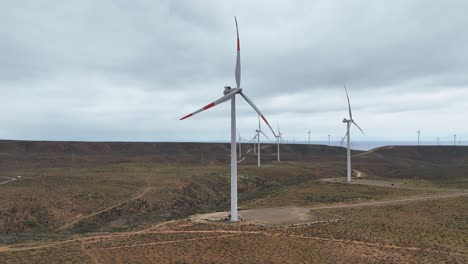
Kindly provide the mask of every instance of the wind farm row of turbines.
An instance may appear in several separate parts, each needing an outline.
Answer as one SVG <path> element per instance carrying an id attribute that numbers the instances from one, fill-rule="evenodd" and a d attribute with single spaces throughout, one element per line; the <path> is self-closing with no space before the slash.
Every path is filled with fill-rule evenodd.
<path id="1" fill-rule="evenodd" d="M 278 130 L 275 132 L 263 114 L 250 98 L 248 98 L 241 87 L 241 71 L 240 48 L 240 42 L 238 24 L 235 16 L 235 22 L 237 38 L 237 49 L 235 69 L 235 77 L 236 87 L 225 86 L 222 97 L 183 117 L 179 120 L 184 120 L 210 108 L 228 101 L 231 102 L 231 152 L 230 156 L 231 160 L 231 175 L 230 179 L 231 185 L 231 209 L 230 220 L 234 222 L 239 220 L 238 214 L 237 197 L 237 158 L 242 156 L 241 151 L 237 152 L 237 143 L 236 139 L 239 135 L 239 143 L 241 142 L 242 138 L 236 126 L 236 96 L 239 95 L 249 104 L 258 115 L 258 127 L 255 131 L 255 135 L 250 142 L 255 142 L 254 149 L 258 156 L 258 164 L 260 167 L 261 139 L 262 135 L 269 139 L 261 127 L 261 119 L 266 124 L 275 137 L 277 145 L 277 160 L 280 161 L 280 143 L 285 142 L 278 124 Z M 350 100 L 346 85 L 344 88 L 347 98 L 349 116 L 341 121 L 347 126 L 345 137 L 340 141 L 342 145 L 346 139 L 347 151 L 347 181 L 351 183 L 351 127 L 354 126 L 363 134 L 365 134 L 353 118 Z M 330 132 L 328 135 L 328 141 L 330 145 Z M 311 131 L 309 129 L 309 145 L 310 143 L 310 135 Z M 420 134 L 420 130 L 418 130 L 418 139 Z M 238 144 L 240 151 L 242 146 Z"/>
<path id="2" fill-rule="evenodd" d="M 238 135 L 238 150 L 239 158 L 242 158 L 242 141 L 245 144 L 253 144 L 253 148 L 249 150 L 253 150 L 253 153 L 258 155 L 258 166 L 262 165 L 261 164 L 260 160 L 261 152 L 256 150 L 260 148 L 261 140 L 261 133 L 268 141 L 263 142 L 271 142 L 270 138 L 261 130 L 261 126 L 260 117 L 258 117 L 258 128 L 256 128 L 253 138 L 248 141 L 244 138 L 243 139 L 238 129 L 237 131 Z M 308 138 L 307 141 L 297 141 L 294 139 L 291 141 L 283 138 L 278 124 L 276 139 L 277 149 L 277 161 L 280 162 L 280 150 L 279 145 L 282 143 L 290 143 L 311 144 L 311 130 L 307 131 Z M 439 136 L 433 141 L 424 140 L 424 145 L 451 145 L 450 141 L 453 142 L 453 145 L 462 145 L 462 141 L 460 140 L 457 141 L 457 133 L 452 135 L 443 137 L 443 142 Z M 403 145 L 410 145 L 416 143 L 418 146 L 421 145 L 421 129 L 417 129 L 417 141 L 412 143 L 410 142 L 404 142 Z M 382 144 L 365 144 L 365 142 L 361 142 L 361 146 L 365 146 L 359 150 L 367 150 L 371 149 L 370 145 L 373 145 L 373 148 L 382 146 Z M 334 145 L 343 147 L 343 144 L 348 134 L 347 132 L 345 136 L 340 138 L 337 142 L 333 141 Z M 332 145 L 331 136 L 330 132 L 328 132 L 328 141 L 318 141 L 317 144 L 327 144 L 330 146 Z M 351 142 L 351 149 L 359 149 L 360 145 L 356 142 Z M 348 98 L 348 108 L 351 112 L 351 107 L 349 101 L 349 97 L 345 86 L 345 90 Z M 362 130 L 358 126 L 358 128 L 363 134 Z M 388 145 L 387 143 L 395 143 L 393 142 L 384 142 Z M 453 141 L 451 141 L 451 137 L 453 137 Z M 347 123 L 345 122 L 346 118 L 343 122 Z"/>
<path id="3" fill-rule="evenodd" d="M 421 140 L 421 131 L 420 128 L 417 132 L 417 139 L 410 141 L 380 141 L 376 140 L 372 141 L 364 141 L 352 142 L 351 145 L 352 149 L 367 150 L 372 148 L 384 146 L 389 144 L 402 145 L 462 145 L 464 142 L 459 138 L 457 134 L 448 135 L 448 134 L 442 137 L 438 137 L 431 139 L 427 138 L 427 137 Z M 311 141 L 311 130 L 307 131 L 308 136 L 307 140 L 298 141 L 294 138 L 291 140 L 282 137 L 281 143 L 296 144 L 320 144 L 332 146 L 343 146 L 344 141 L 345 137 L 341 137 L 339 140 L 335 139 L 332 140 L 330 132 L 327 134 L 328 138 L 323 137 L 322 139 Z M 239 135 L 238 142 L 253 143 L 256 136 L 249 141 L 247 141 Z M 272 142 L 267 138 L 268 141 L 263 142 Z"/>
<path id="4" fill-rule="evenodd" d="M 344 140 L 347 139 L 347 181 L 351 183 L 351 176 L 352 172 L 351 165 L 351 136 L 350 130 L 353 125 L 359 129 L 364 136 L 364 132 L 354 120 L 353 118 L 351 106 L 348 92 L 346 86 L 344 88 L 346 93 L 348 104 L 348 109 L 349 117 L 342 120 L 342 122 L 346 124 L 347 128 L 347 131 L 345 135 L 342 139 L 341 144 L 343 144 Z M 260 137 L 262 133 L 268 140 L 268 136 L 261 130 L 260 116 L 258 122 L 259 127 L 256 131 L 255 135 L 250 142 L 257 140 L 257 148 L 258 166 L 262 165 L 261 164 L 261 156 L 260 151 L 261 153 Z M 278 135 L 275 134 L 273 130 L 272 131 L 275 135 L 278 147 L 277 152 L 277 161 L 280 161 L 280 150 L 279 145 L 282 139 L 280 130 L 278 125 Z M 241 145 L 241 137 L 238 131 L 239 137 L 239 145 Z M 310 136 L 311 130 L 308 131 L 309 137 L 309 145 L 310 143 Z M 254 154 L 255 152 L 255 143 L 254 145 Z M 330 133 L 329 136 L 329 144 L 330 142 Z"/>
<path id="5" fill-rule="evenodd" d="M 261 166 L 261 142 L 260 138 L 262 134 L 263 135 L 268 139 L 266 140 L 270 141 L 269 137 L 262 131 L 261 127 L 260 116 L 258 119 L 258 127 L 255 131 L 254 137 L 249 141 L 248 140 L 248 144 L 254 143 L 253 144 L 253 148 L 247 151 L 246 153 L 250 152 L 252 149 L 254 154 L 257 154 L 258 158 L 258 166 Z M 277 133 L 275 136 L 277 145 L 277 160 L 279 163 L 280 159 L 280 149 L 279 144 L 287 142 L 282 138 L 282 134 L 278 124 L 278 128 Z M 242 158 L 242 141 L 244 140 L 241 135 L 239 131 L 240 130 L 237 130 L 238 136 L 238 141 L 239 153 L 238 151 L 239 158 Z"/>
<path id="6" fill-rule="evenodd" d="M 458 140 L 457 142 L 457 134 L 453 134 L 452 137 L 453 135 L 453 145 L 458 145 L 456 144 L 460 145 L 462 144 L 461 140 Z M 417 144 L 420 145 L 420 139 L 421 133 L 421 129 L 418 129 L 417 134 Z M 440 137 L 437 137 L 436 139 L 437 145 L 440 145 Z"/>

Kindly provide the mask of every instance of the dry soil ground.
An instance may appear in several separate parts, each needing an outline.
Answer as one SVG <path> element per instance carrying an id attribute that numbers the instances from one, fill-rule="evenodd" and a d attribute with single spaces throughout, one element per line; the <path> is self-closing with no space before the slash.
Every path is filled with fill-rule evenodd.
<path id="1" fill-rule="evenodd" d="M 23 263 L 28 260 L 37 263 L 81 263 L 85 262 L 94 263 L 148 263 L 161 262 L 165 263 L 206 262 L 248 263 L 269 262 L 287 263 L 322 262 L 332 263 L 341 262 L 386 262 L 390 263 L 413 262 L 444 262 L 465 263 L 468 259 L 466 217 L 461 210 L 468 200 L 465 196 L 456 198 L 446 198 L 438 200 L 403 201 L 393 205 L 341 207 L 325 210 L 326 215 L 337 217 L 338 221 L 327 221 L 301 226 L 273 226 L 255 225 L 244 222 L 233 224 L 225 222 L 213 222 L 186 220 L 179 220 L 162 223 L 140 231 L 99 234 L 64 239 L 56 241 L 30 243 L 4 246 L 0 247 L 0 259 L 8 263 Z"/>
<path id="2" fill-rule="evenodd" d="M 408 148 L 392 147 L 358 154 L 354 157 L 355 179 L 352 185 L 344 182 L 345 168 L 344 149 L 301 145 L 283 145 L 286 161 L 280 163 L 272 162 L 276 157 L 272 147 L 265 147 L 265 166 L 256 167 L 256 155 L 247 155 L 239 165 L 239 192 L 241 215 L 246 220 L 235 224 L 222 220 L 229 205 L 229 168 L 225 163 L 229 155 L 228 145 L 127 143 L 80 143 L 0 142 L 0 152 L 9 154 L 0 156 L 0 171 L 4 177 L 24 176 L 23 178 L 0 186 L 0 263 L 210 263 L 214 262 L 233 263 L 364 263 L 441 262 L 468 263 L 468 150 L 460 148 Z M 205 153 L 202 159 L 189 151 Z M 72 150 L 74 161 L 70 162 Z"/>

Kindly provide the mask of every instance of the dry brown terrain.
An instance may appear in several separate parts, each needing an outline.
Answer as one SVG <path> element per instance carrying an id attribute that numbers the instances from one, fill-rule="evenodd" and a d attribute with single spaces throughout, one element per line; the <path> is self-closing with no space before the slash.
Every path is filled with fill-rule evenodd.
<path id="1" fill-rule="evenodd" d="M 325 213 L 339 217 L 340 220 L 295 227 L 281 226 L 261 226 L 242 223 L 238 224 L 218 223 L 201 223 L 188 220 L 177 220 L 154 226 L 140 231 L 94 235 L 49 242 L 31 243 L 0 247 L 2 260 L 21 263 L 28 260 L 38 263 L 50 263 L 52 259 L 59 263 L 66 261 L 77 262 L 85 260 L 90 263 L 167 262 L 226 262 L 230 263 L 247 262 L 326 262 L 331 263 L 349 260 L 355 262 L 443 262 L 447 261 L 462 263 L 468 260 L 466 241 L 467 232 L 464 226 L 463 213 L 459 211 L 468 201 L 466 197 L 437 200 L 430 202 L 416 202 L 390 206 L 343 208 L 328 209 Z M 429 219 L 428 215 L 436 216 Z"/>
<path id="2" fill-rule="evenodd" d="M 331 263 L 344 262 L 359 263 L 444 262 L 461 263 L 468 262 L 468 196 L 468 147 L 389 147 L 366 152 L 355 152 L 354 163 L 356 182 L 345 184 L 345 152 L 343 148 L 308 145 L 281 145 L 285 160 L 277 164 L 274 145 L 266 145 L 262 148 L 264 167 L 256 167 L 256 155 L 244 153 L 244 160 L 239 163 L 239 193 L 241 213 L 245 221 L 236 224 L 218 220 L 226 216 L 229 207 L 229 144 L 180 143 L 111 143 L 0 141 L 0 171 L 3 184 L 0 188 L 0 263 L 210 263 L 214 262 L 239 263 Z M 10 181 L 20 174 L 22 178 Z"/>

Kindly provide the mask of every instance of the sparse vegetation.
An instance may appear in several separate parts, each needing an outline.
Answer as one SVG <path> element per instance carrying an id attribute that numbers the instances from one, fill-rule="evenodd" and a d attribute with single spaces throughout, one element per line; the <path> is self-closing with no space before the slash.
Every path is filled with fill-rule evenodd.
<path id="1" fill-rule="evenodd" d="M 195 152 L 205 150 L 204 161 L 195 155 L 176 155 L 181 151 L 186 151 L 186 146 L 162 146 L 161 150 L 145 145 L 127 146 L 109 144 L 105 147 L 98 144 L 66 145 L 56 150 L 51 142 L 43 145 L 37 143 L 0 157 L 0 169 L 4 176 L 23 175 L 22 179 L 0 186 L 0 263 L 33 263 L 134 262 L 204 263 L 221 262 L 231 263 L 248 262 L 332 262 L 468 262 L 468 236 L 467 197 L 463 197 L 388 205 L 348 208 L 326 209 L 311 212 L 319 219 L 332 219 L 337 221 L 295 227 L 221 223 L 195 223 L 184 218 L 193 214 L 229 210 L 229 168 L 226 164 L 228 149 L 224 144 L 213 145 L 211 153 L 204 145 L 186 145 Z M 299 146 L 283 145 L 285 159 L 289 155 L 296 160 L 278 163 L 267 160 L 273 148 L 265 150 L 265 166 L 257 168 L 254 156 L 248 156 L 244 164 L 239 164 L 239 190 L 240 206 L 245 209 L 285 206 L 305 206 L 342 205 L 458 192 L 468 187 L 466 178 L 468 154 L 460 150 L 446 154 L 455 158 L 438 160 L 443 153 L 419 151 L 411 156 L 405 152 L 376 152 L 355 158 L 356 168 L 365 173 L 366 179 L 385 181 L 390 178 L 391 185 L 385 186 L 351 185 L 338 182 L 324 182 L 323 178 L 345 177 L 344 149 L 312 146 Z M 76 154 L 76 163 L 70 163 L 69 151 L 73 147 Z M 302 151 L 303 162 L 297 161 L 297 151 Z M 14 157 L 21 162 L 12 163 Z"/>

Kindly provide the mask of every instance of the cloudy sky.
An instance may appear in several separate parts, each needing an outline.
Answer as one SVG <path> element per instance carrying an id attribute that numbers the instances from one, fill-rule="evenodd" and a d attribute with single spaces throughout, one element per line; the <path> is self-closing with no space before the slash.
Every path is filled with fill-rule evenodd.
<path id="1" fill-rule="evenodd" d="M 347 105 L 343 85 L 348 85 L 354 118 L 366 133 L 365 137 L 353 130 L 353 138 L 357 140 L 414 140 L 420 128 L 422 140 L 451 140 L 455 132 L 461 140 L 468 139 L 468 28 L 468 1 L 334 1 L 330 0 L 316 1 L 167 1 L 82 0 L 78 1 L 0 1 L 0 122 L 0 139 L 123 141 L 209 141 L 228 140 L 230 131 L 230 104 L 226 103 L 183 121 L 179 118 L 221 97 L 225 85 L 235 86 L 234 74 L 235 58 L 235 32 L 234 15 L 238 17 L 242 51 L 242 86 L 245 92 L 259 107 L 274 126 L 279 123 L 286 139 L 306 140 L 309 129 L 313 140 L 326 140 L 329 131 L 335 141 L 345 135 L 345 125 L 341 121 L 347 114 Z M 244 100 L 238 97 L 238 127 L 244 138 L 252 138 L 257 123 L 257 116 Z"/>

